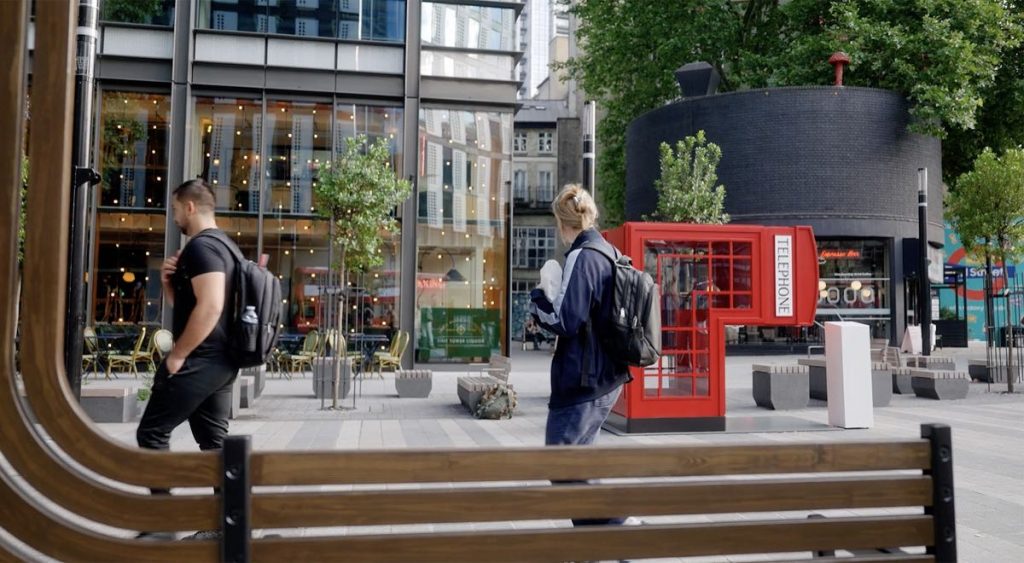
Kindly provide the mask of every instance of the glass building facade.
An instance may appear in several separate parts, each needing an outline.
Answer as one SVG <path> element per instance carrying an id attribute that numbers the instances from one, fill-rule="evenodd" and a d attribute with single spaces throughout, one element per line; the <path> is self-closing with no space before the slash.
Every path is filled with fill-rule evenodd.
<path id="1" fill-rule="evenodd" d="M 521 2 L 485 2 L 486 6 L 395 0 L 167 0 L 151 3 L 104 2 L 94 135 L 95 163 L 102 177 L 90 205 L 87 324 L 156 327 L 167 323 L 169 307 L 162 299 L 158 272 L 164 257 L 186 243 L 169 215 L 171 191 L 187 178 L 204 178 L 215 190 L 217 221 L 251 260 L 266 255 L 268 267 L 283 283 L 286 340 L 292 341 L 329 321 L 325 297 L 344 285 L 348 298 L 347 329 L 357 333 L 411 333 L 408 361 L 468 362 L 507 352 L 512 132 L 515 86 L 511 81 L 513 33 Z M 319 166 L 331 162 L 348 139 L 360 135 L 388 141 L 394 173 L 413 182 L 415 195 L 394 210 L 400 228 L 383 234 L 382 266 L 337 281 L 330 222 L 318 214 L 315 193 Z M 463 92 L 479 85 L 490 93 L 467 105 Z M 405 95 L 412 81 L 423 95 Z"/>

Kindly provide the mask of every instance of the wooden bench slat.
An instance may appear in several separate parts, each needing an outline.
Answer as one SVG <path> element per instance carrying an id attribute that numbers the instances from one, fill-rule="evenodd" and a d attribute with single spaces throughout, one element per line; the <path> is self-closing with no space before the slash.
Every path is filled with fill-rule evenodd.
<path id="1" fill-rule="evenodd" d="M 255 452 L 252 461 L 252 482 L 254 486 L 291 485 L 481 481 L 568 480 L 621 477 L 702 476 L 914 469 L 928 469 L 930 465 L 929 443 L 923 439 L 898 442 L 872 442 L 833 444 L 741 445 L 718 446 L 574 447 L 508 448 L 501 449 L 322 452 Z M 642 451 L 643 464 L 635 462 Z"/>
<path id="2" fill-rule="evenodd" d="M 932 505 L 931 478 L 924 476 L 901 476 L 885 478 L 760 480 L 681 483 L 546 485 L 398 491 L 279 493 L 257 495 L 252 502 L 253 526 L 257 528 L 307 527 L 353 525 L 383 525 L 611 517 L 630 515 L 650 516 L 831 509 L 846 508 L 920 507 Z M 481 502 L 493 498 L 497 502 Z"/>
<path id="3" fill-rule="evenodd" d="M 852 549 L 886 546 L 908 546 L 925 545 L 932 541 L 932 518 L 921 515 L 886 518 L 834 518 L 789 522 L 765 521 L 620 527 L 595 527 L 462 533 L 398 534 L 383 536 L 348 536 L 341 538 L 277 538 L 254 540 L 251 559 L 254 563 L 313 560 L 319 561 L 436 562 L 504 562 L 588 560 L 810 551 L 841 547 Z"/>
<path id="4" fill-rule="evenodd" d="M 851 557 L 815 557 L 812 563 L 920 563 L 935 563 L 934 556 L 927 554 L 897 554 L 882 553 L 870 555 L 858 555 Z M 769 561 L 763 563 L 792 563 L 791 559 L 787 560 Z"/>

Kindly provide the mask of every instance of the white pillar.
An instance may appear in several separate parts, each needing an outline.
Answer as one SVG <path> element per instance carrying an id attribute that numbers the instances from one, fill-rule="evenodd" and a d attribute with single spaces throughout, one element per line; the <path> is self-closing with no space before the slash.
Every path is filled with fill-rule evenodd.
<path id="1" fill-rule="evenodd" d="M 873 415 L 871 362 L 868 326 L 857 322 L 826 322 L 825 327 L 826 359 L 828 406 L 828 420 L 830 425 L 846 428 L 869 428 L 873 426 Z"/>

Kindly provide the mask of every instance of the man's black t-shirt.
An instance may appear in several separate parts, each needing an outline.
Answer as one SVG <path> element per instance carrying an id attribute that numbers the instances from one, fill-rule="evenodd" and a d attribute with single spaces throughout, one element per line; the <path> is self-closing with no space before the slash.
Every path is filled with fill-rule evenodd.
<path id="1" fill-rule="evenodd" d="M 174 290 L 173 325 L 173 335 L 176 341 L 184 331 L 190 316 L 196 305 L 196 298 L 192 285 L 192 278 L 211 272 L 224 272 L 226 280 L 224 308 L 215 328 L 200 345 L 193 350 L 189 357 L 210 357 L 223 358 L 226 351 L 230 311 L 230 298 L 232 294 L 235 264 L 234 259 L 223 243 L 208 236 L 199 236 L 215 229 L 202 232 L 191 238 L 182 251 L 177 262 L 177 268 L 171 279 Z"/>

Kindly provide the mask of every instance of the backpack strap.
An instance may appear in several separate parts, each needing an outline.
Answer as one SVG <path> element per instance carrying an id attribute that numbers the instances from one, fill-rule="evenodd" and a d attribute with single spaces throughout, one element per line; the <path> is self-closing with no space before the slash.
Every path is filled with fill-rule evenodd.
<path id="1" fill-rule="evenodd" d="M 237 245 L 220 230 L 213 230 L 211 231 L 207 230 L 202 232 L 194 238 L 207 238 L 219 241 L 222 245 L 228 249 L 229 253 L 233 256 L 236 261 L 236 265 L 243 264 L 246 260 Z"/>
<path id="2" fill-rule="evenodd" d="M 615 273 L 615 269 L 622 255 L 614 245 L 602 240 L 601 242 L 594 242 L 588 241 L 583 243 L 580 247 L 582 249 L 591 249 L 605 256 L 612 262 L 612 275 L 614 280 Z M 590 322 L 584 323 L 581 328 L 583 357 L 581 367 L 581 379 L 580 383 L 581 387 L 586 387 L 589 382 L 588 378 L 590 366 Z"/>

